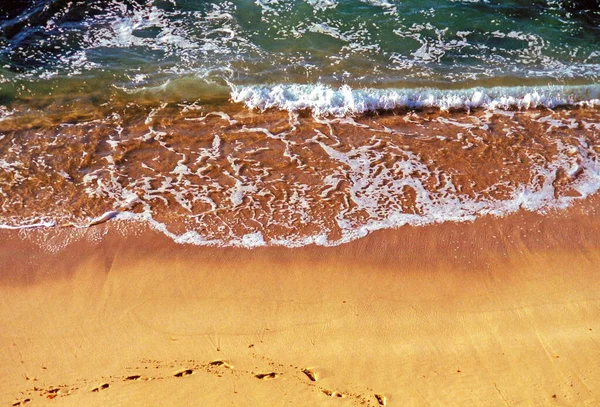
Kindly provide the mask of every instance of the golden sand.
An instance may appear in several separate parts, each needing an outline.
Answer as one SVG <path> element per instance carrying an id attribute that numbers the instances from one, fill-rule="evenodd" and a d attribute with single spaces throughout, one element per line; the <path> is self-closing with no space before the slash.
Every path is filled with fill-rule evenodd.
<path id="1" fill-rule="evenodd" d="M 502 219 L 481 219 L 473 223 L 437 225 L 380 232 L 339 247 L 228 249 L 177 245 L 155 232 L 125 233 L 120 230 L 129 227 L 110 222 L 81 232 L 65 229 L 52 236 L 42 231 L 19 232 L 5 231 L 0 235 L 0 390 L 0 405 L 111 406 L 355 406 L 600 406 L 600 222 L 594 213 L 594 201 L 565 213 L 542 215 L 521 213 Z M 79 239 L 57 252 L 49 250 L 68 234 L 80 233 Z"/>

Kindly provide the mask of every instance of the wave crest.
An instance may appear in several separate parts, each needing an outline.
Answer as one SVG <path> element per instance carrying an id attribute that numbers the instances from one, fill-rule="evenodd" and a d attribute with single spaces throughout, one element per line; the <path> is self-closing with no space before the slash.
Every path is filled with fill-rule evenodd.
<path id="1" fill-rule="evenodd" d="M 498 109 L 509 109 L 552 108 L 565 105 L 581 105 L 592 106 L 600 104 L 600 85 L 570 86 L 473 88 L 457 90 L 443 90 L 430 88 L 414 89 L 377 89 L 373 88 L 353 89 L 347 85 L 336 88 L 324 85 L 292 84 L 274 84 L 276 85 L 231 86 L 231 101 L 245 104 L 248 108 L 261 110 L 278 109 L 289 111 L 311 110 L 316 116 L 326 116 L 330 115 L 339 117 L 381 110 L 392 110 L 401 108 L 418 109 L 433 107 L 443 110 L 461 109 L 468 110 L 477 108 Z"/>

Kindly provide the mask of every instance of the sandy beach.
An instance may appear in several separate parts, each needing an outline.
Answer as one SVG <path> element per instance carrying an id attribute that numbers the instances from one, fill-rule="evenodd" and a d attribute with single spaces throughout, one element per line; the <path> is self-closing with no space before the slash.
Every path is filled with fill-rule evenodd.
<path id="1" fill-rule="evenodd" d="M 0 0 L 0 406 L 147 407 L 397 406 L 402 407 L 600 407 L 600 0 L 434 0 L 227 0 Z"/>
<path id="2" fill-rule="evenodd" d="M 589 406 L 600 405 L 600 317 L 600 238 L 600 226 L 593 199 L 566 212 L 543 215 L 521 212 L 501 219 L 483 218 L 472 223 L 446 224 L 381 231 L 346 245 L 329 247 L 235 249 L 178 245 L 151 230 L 138 230 L 128 223 L 109 222 L 86 229 L 3 231 L 1 235 L 0 340 L 0 397 L 2 405 L 110 406 L 178 406 L 182 405 L 303 406 L 397 405 L 402 406 Z"/>

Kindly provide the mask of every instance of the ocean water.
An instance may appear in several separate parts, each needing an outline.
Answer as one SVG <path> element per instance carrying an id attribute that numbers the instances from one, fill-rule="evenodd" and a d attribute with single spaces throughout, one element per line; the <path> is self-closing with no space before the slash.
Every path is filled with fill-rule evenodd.
<path id="1" fill-rule="evenodd" d="M 35 0 L 0 4 L 0 224 L 5 228 L 81 228 L 118 218 L 148 225 L 183 243 L 235 246 L 342 244 L 379 229 L 444 222 L 469 221 L 485 215 L 501 216 L 520 210 L 547 212 L 564 208 L 600 190 L 599 136 L 600 126 L 600 6 L 595 0 L 409 0 L 201 1 Z"/>

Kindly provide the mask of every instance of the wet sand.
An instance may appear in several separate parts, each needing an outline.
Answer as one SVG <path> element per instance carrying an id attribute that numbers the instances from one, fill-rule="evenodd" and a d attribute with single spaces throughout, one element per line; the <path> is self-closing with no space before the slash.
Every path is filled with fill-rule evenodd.
<path id="1" fill-rule="evenodd" d="M 174 244 L 164 236 L 123 223 L 110 222 L 83 230 L 1 232 L 0 321 L 0 405 L 120 406 L 233 405 L 378 406 L 551 405 L 584 406 L 600 405 L 600 273 L 600 221 L 595 212 L 598 199 L 589 200 L 565 212 L 542 215 L 523 212 L 504 218 L 483 218 L 471 223 L 409 227 L 373 233 L 366 238 L 338 247 L 270 248 L 207 248 Z"/>

